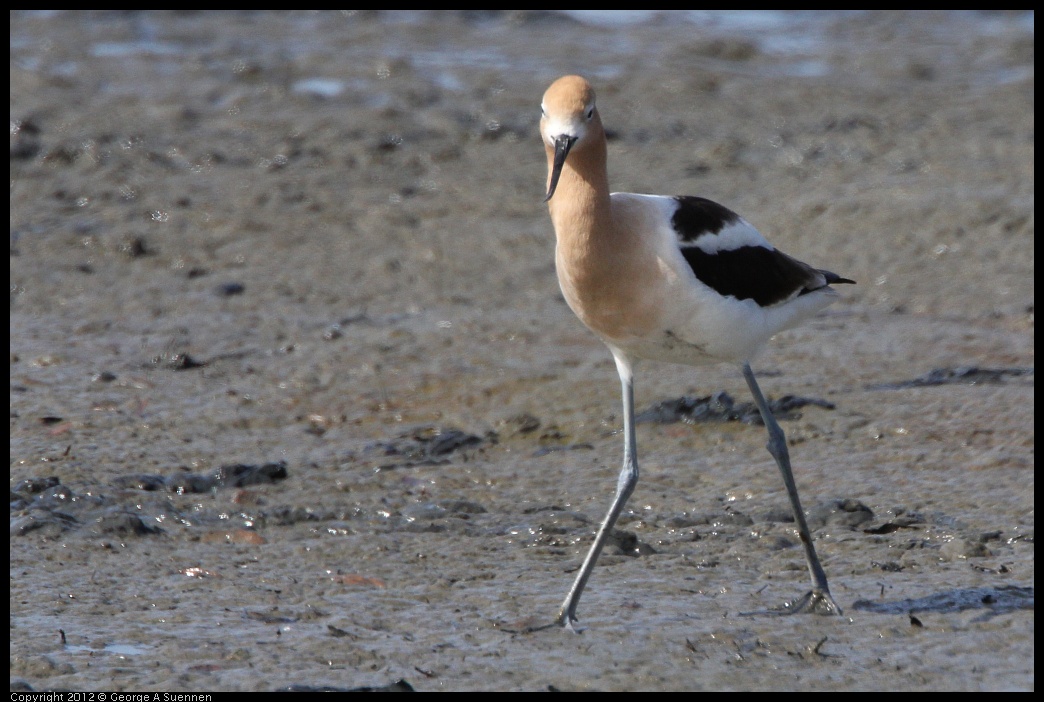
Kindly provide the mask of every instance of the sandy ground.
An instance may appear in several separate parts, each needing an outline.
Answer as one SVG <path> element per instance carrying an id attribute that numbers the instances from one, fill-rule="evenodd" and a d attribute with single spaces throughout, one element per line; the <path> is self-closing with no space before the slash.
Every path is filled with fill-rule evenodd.
<path id="1" fill-rule="evenodd" d="M 1034 686 L 1034 285 L 1034 43 L 1032 20 L 1018 15 L 861 14 L 808 20 L 810 44 L 778 52 L 770 42 L 672 19 L 633 26 L 598 27 L 544 14 L 16 14 L 11 14 L 11 415 L 10 670 L 12 689 L 205 691 L 407 686 L 417 690 L 1031 690 Z M 808 589 L 804 563 L 762 427 L 736 423 L 638 425 L 643 477 L 579 607 L 585 633 L 526 630 L 552 620 L 612 495 L 620 454 L 618 385 L 609 352 L 572 317 L 557 288 L 537 124 L 541 92 L 556 76 L 574 71 L 591 77 L 610 136 L 610 177 L 616 190 L 705 195 L 739 211 L 785 252 L 857 280 L 838 303 L 805 326 L 781 334 L 754 364 L 769 397 L 791 394 L 828 400 L 782 422 L 824 566 L 844 617 L 774 616 L 769 612 Z M 684 395 L 748 397 L 736 367 L 638 366 L 638 409 Z"/>

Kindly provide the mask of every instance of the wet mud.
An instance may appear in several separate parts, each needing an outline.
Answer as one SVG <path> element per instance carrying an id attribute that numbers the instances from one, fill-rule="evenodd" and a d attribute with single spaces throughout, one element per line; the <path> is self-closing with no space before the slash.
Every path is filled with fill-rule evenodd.
<path id="1" fill-rule="evenodd" d="M 555 13 L 16 12 L 11 15 L 10 414 L 10 674 L 12 690 L 1032 690 L 1034 686 L 1034 40 L 1032 15 L 1006 13 L 788 15 L 779 31 L 670 17 L 606 26 Z M 802 550 L 762 426 L 752 421 L 739 368 L 637 366 L 638 446 L 643 476 L 580 602 L 581 635 L 549 627 L 609 503 L 621 458 L 619 387 L 610 353 L 573 318 L 557 288 L 538 123 L 540 95 L 553 78 L 578 71 L 592 78 L 607 128 L 613 189 L 706 196 L 737 210 L 786 253 L 860 282 L 814 320 L 779 335 L 753 365 L 770 400 L 792 402 L 783 422 L 802 499 L 841 617 L 778 614 L 809 587 Z M 690 423 L 695 408 L 730 420 Z"/>

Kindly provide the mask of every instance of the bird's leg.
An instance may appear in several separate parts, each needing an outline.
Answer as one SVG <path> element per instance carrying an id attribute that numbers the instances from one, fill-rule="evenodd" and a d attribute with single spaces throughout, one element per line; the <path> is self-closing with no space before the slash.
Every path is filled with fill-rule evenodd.
<path id="1" fill-rule="evenodd" d="M 633 383 L 633 376 L 630 363 L 614 350 L 614 354 L 622 386 L 624 430 L 624 460 L 623 467 L 618 479 L 617 491 L 611 506 L 598 531 L 594 541 L 562 606 L 557 623 L 571 630 L 577 631 L 573 624 L 577 621 L 576 611 L 580 597 L 596 563 L 598 557 L 619 515 L 638 482 L 639 472 L 636 451 L 636 440 L 634 416 Z"/>
<path id="2" fill-rule="evenodd" d="M 839 614 L 843 613 L 830 594 L 826 576 L 818 558 L 799 498 L 797 489 L 793 476 L 785 436 L 773 415 L 760 389 L 749 364 L 745 362 L 742 367 L 742 371 L 769 434 L 767 449 L 774 458 L 781 472 L 788 494 L 804 550 L 812 582 L 812 590 L 799 600 L 790 604 L 792 612 L 806 611 L 824 614 Z"/>

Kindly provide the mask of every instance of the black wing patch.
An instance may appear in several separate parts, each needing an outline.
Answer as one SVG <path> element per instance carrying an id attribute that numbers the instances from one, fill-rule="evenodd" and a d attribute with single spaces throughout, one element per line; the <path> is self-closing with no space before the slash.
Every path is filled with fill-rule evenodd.
<path id="1" fill-rule="evenodd" d="M 672 225 L 682 243 L 693 243 L 701 236 L 706 234 L 715 235 L 728 226 L 736 223 L 741 219 L 736 213 L 721 205 L 705 198 L 693 196 L 679 196 L 674 198 L 679 204 L 672 218 Z"/>
<path id="2" fill-rule="evenodd" d="M 740 245 L 730 248 L 722 248 L 717 245 L 705 247 L 716 249 L 708 253 L 697 243 L 701 237 L 718 235 L 726 228 L 742 221 L 735 212 L 706 198 L 691 196 L 679 196 L 674 198 L 679 204 L 670 222 L 677 235 L 682 254 L 699 280 L 724 296 L 731 296 L 740 300 L 751 299 L 764 308 L 835 283 L 855 283 L 828 271 L 818 270 L 775 249 L 760 245 L 742 243 L 742 237 L 733 242 Z"/>
<path id="3" fill-rule="evenodd" d="M 753 299 L 759 306 L 767 307 L 826 286 L 831 282 L 852 282 L 832 274 L 833 280 L 825 279 L 827 274 L 812 268 L 776 250 L 757 246 L 744 246 L 739 248 L 708 253 L 696 246 L 687 246 L 679 249 L 699 280 L 724 296 L 731 296 L 740 300 Z"/>

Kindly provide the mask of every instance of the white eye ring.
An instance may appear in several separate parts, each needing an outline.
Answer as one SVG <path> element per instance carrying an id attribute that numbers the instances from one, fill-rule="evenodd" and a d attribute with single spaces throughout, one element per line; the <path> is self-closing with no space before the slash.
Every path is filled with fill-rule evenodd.
<path id="1" fill-rule="evenodd" d="M 594 108 L 593 106 L 588 109 L 588 110 L 586 114 L 586 119 L 590 120 L 591 119 L 593 118 L 594 112 Z"/>

